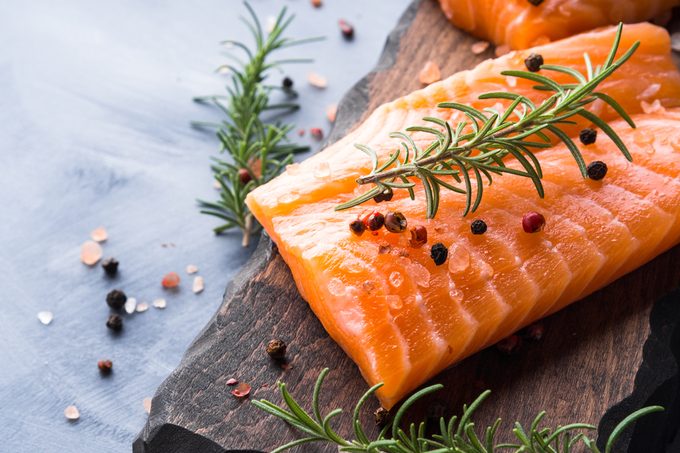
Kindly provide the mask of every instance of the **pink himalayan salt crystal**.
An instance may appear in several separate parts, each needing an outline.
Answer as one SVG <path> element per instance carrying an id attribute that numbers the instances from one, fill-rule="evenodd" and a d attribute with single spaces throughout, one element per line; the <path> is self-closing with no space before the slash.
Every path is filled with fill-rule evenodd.
<path id="1" fill-rule="evenodd" d="M 478 41 L 471 45 L 471 50 L 473 54 L 478 55 L 484 52 L 489 48 L 490 44 L 489 42 L 485 41 Z"/>
<path id="2" fill-rule="evenodd" d="M 332 123 L 334 123 L 337 115 L 337 104 L 332 104 L 326 107 L 326 115 L 328 120 Z"/>
<path id="3" fill-rule="evenodd" d="M 238 384 L 238 380 L 237 380 L 234 378 L 229 378 L 226 383 L 228 386 L 232 386 Z"/>
<path id="4" fill-rule="evenodd" d="M 197 294 L 203 291 L 204 289 L 204 281 L 203 277 L 199 276 L 196 276 L 193 281 L 192 289 L 195 294 Z"/>
<path id="5" fill-rule="evenodd" d="M 186 273 L 189 274 L 193 274 L 197 273 L 199 269 L 198 268 L 196 265 L 190 264 L 186 266 Z"/>
<path id="6" fill-rule="evenodd" d="M 102 247 L 96 242 L 89 240 L 83 243 L 81 247 L 80 260 L 85 264 L 89 266 L 93 266 L 102 258 L 103 252 Z"/>
<path id="7" fill-rule="evenodd" d="M 428 85 L 435 82 L 441 80 L 441 72 L 439 66 L 435 62 L 431 61 L 427 61 L 421 70 L 419 74 L 419 82 L 424 85 Z"/>
<path id="8" fill-rule="evenodd" d="M 467 249 L 460 245 L 454 244 L 449 247 L 448 262 L 448 268 L 449 272 L 455 274 L 467 270 L 470 265 L 470 255 Z"/>
<path id="9" fill-rule="evenodd" d="M 180 283 L 180 279 L 179 275 L 175 272 L 170 272 L 165 275 L 162 280 L 162 286 L 165 288 L 176 288 Z"/>
<path id="10" fill-rule="evenodd" d="M 504 44 L 505 45 L 498 46 L 496 47 L 494 52 L 497 57 L 500 57 L 505 55 L 509 53 L 511 50 L 509 46 Z"/>
<path id="11" fill-rule="evenodd" d="M 79 419 L 80 417 L 80 413 L 78 409 L 75 405 L 71 405 L 67 407 L 66 407 L 64 411 L 64 415 L 68 421 L 75 421 Z"/>
<path id="12" fill-rule="evenodd" d="M 311 71 L 308 75 L 308 82 L 314 87 L 322 89 L 327 87 L 327 79 L 321 75 L 318 74 Z"/>
<path id="13" fill-rule="evenodd" d="M 251 390 L 251 386 L 249 384 L 245 383 L 239 383 L 230 393 L 236 397 L 241 398 L 247 397 L 249 394 Z"/>
<path id="14" fill-rule="evenodd" d="M 152 400 L 152 398 L 151 397 L 147 397 L 143 399 L 142 404 L 144 409 L 147 414 L 149 414 L 151 410 Z"/>
<path id="15" fill-rule="evenodd" d="M 99 242 L 103 242 L 107 240 L 108 238 L 108 234 L 105 228 L 100 226 L 94 230 L 90 233 L 90 236 L 94 241 Z"/>
<path id="16" fill-rule="evenodd" d="M 641 101 L 641 107 L 644 113 L 648 114 L 655 113 L 661 113 L 665 112 L 665 109 L 661 103 L 658 99 L 657 99 L 652 102 L 653 103 L 648 103 L 644 101 Z"/>

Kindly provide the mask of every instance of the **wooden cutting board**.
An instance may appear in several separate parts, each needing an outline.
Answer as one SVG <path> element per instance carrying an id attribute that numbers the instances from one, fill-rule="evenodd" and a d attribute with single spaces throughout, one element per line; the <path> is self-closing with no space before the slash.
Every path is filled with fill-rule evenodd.
<path id="1" fill-rule="evenodd" d="M 680 291 L 671 292 L 680 286 L 680 246 L 584 300 L 545 320 L 546 333 L 543 341 L 525 344 L 515 356 L 505 356 L 490 347 L 437 376 L 433 381 L 445 384 L 446 389 L 414 407 L 410 415 L 415 419 L 458 413 L 463 403 L 472 401 L 484 388 L 494 392 L 477 414 L 478 426 L 501 416 L 507 433 L 515 419 L 527 424 L 541 409 L 550 412 L 546 421 L 554 425 L 577 421 L 599 424 L 600 435 L 606 437 L 625 414 L 647 404 L 664 404 L 668 411 L 648 417 L 622 439 L 618 451 L 641 451 L 666 451 L 663 446 L 677 433 L 680 422 L 678 367 L 680 356 Z M 354 404 L 367 388 L 356 367 L 327 334 L 298 293 L 290 273 L 269 238 L 264 236 L 252 258 L 226 290 L 223 304 L 186 353 L 180 365 L 159 388 L 153 400 L 151 413 L 132 450 L 137 453 L 219 452 L 232 451 L 268 451 L 295 438 L 295 433 L 279 420 L 262 413 L 246 401 L 233 397 L 225 381 L 233 377 L 252 385 L 251 399 L 265 398 L 280 403 L 276 381 L 286 382 L 291 392 L 309 407 L 313 384 L 322 367 L 330 367 L 321 405 L 328 410 L 340 407 L 350 414 Z M 378 66 L 348 93 L 341 104 L 331 142 L 339 138 L 363 119 L 375 106 L 419 88 L 417 74 L 427 60 L 438 62 L 445 76 L 470 67 L 493 55 L 491 50 L 475 57 L 469 49 L 475 39 L 449 25 L 432 0 L 415 0 L 390 35 Z M 273 363 L 265 353 L 265 344 L 272 338 L 283 338 L 289 345 L 289 363 L 285 368 Z M 337 452 L 335 446 L 306 444 L 299 452 Z M 376 399 L 368 402 L 364 421 L 375 431 L 371 413 L 379 406 Z M 341 432 L 348 434 L 348 415 L 343 415 L 336 424 Z"/>

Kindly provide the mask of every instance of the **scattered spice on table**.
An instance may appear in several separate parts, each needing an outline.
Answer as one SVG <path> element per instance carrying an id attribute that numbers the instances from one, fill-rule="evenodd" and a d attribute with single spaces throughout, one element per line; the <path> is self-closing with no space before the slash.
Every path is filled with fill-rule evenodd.
<path id="1" fill-rule="evenodd" d="M 244 398 L 248 396 L 251 390 L 251 386 L 248 384 L 243 382 L 239 382 L 236 386 L 230 393 L 236 397 L 239 398 Z"/>
<path id="2" fill-rule="evenodd" d="M 150 397 L 145 397 L 142 402 L 142 407 L 143 405 L 144 411 L 148 414 L 150 414 L 152 402 L 152 398 Z"/>
<path id="3" fill-rule="evenodd" d="M 136 298 L 132 297 L 128 297 L 124 305 L 124 310 L 127 314 L 131 314 L 134 313 L 137 307 L 137 302 Z"/>
<path id="4" fill-rule="evenodd" d="M 105 360 L 99 360 L 97 364 L 99 370 L 102 375 L 107 375 L 111 374 L 113 365 L 112 361 L 107 359 L 103 359 Z"/>
<path id="5" fill-rule="evenodd" d="M 238 380 L 235 379 L 235 378 L 231 378 L 227 380 L 226 385 L 231 386 L 238 384 Z"/>
<path id="6" fill-rule="evenodd" d="M 322 129 L 317 127 L 314 127 L 310 129 L 310 134 L 313 138 L 317 140 L 321 140 L 323 137 L 323 133 Z"/>
<path id="7" fill-rule="evenodd" d="M 336 119 L 337 113 L 337 104 L 331 104 L 326 107 L 326 116 L 328 120 L 332 123 L 334 123 Z"/>
<path id="8" fill-rule="evenodd" d="M 127 300 L 127 296 L 123 291 L 118 289 L 114 289 L 109 292 L 106 297 L 106 301 L 107 305 L 113 309 L 118 310 L 123 308 Z"/>
<path id="9" fill-rule="evenodd" d="M 152 303 L 155 308 L 160 309 L 165 309 L 167 305 L 167 301 L 166 300 L 162 298 L 157 298 L 159 299 L 155 299 Z"/>
<path id="10" fill-rule="evenodd" d="M 382 428 L 382 427 L 386 426 L 390 418 L 390 414 L 388 410 L 382 407 L 379 407 L 374 413 L 374 417 L 375 423 L 378 427 Z"/>
<path id="11" fill-rule="evenodd" d="M 309 84 L 317 88 L 322 89 L 326 88 L 327 86 L 327 79 L 323 76 L 319 74 L 314 72 L 310 72 L 307 77 Z"/>
<path id="12" fill-rule="evenodd" d="M 186 273 L 189 274 L 193 274 L 197 273 L 199 269 L 198 268 L 196 265 L 190 264 L 186 266 Z"/>
<path id="13" fill-rule="evenodd" d="M 427 61 L 421 70 L 418 78 L 420 83 L 424 85 L 428 85 L 435 82 L 441 80 L 441 72 L 439 66 L 435 62 L 431 61 Z"/>
<path id="14" fill-rule="evenodd" d="M 105 228 L 103 227 L 98 227 L 90 233 L 90 236 L 94 241 L 99 242 L 103 242 L 107 240 L 108 238 L 108 234 Z"/>
<path id="15" fill-rule="evenodd" d="M 142 302 L 138 304 L 136 308 L 136 312 L 141 313 L 147 311 L 149 307 L 148 303 L 144 302 Z"/>
<path id="16" fill-rule="evenodd" d="M 167 289 L 177 288 L 180 283 L 180 279 L 179 275 L 175 272 L 169 272 L 163 277 L 162 282 L 162 286 Z"/>
<path id="17" fill-rule="evenodd" d="M 346 40 L 353 40 L 354 36 L 354 28 L 350 23 L 343 19 L 340 19 L 338 22 L 342 35 Z"/>
<path id="18" fill-rule="evenodd" d="M 286 354 L 287 347 L 286 343 L 282 340 L 278 339 L 273 339 L 268 342 L 266 349 L 267 354 L 273 359 L 280 360 L 284 358 Z"/>
<path id="19" fill-rule="evenodd" d="M 53 313 L 49 311 L 41 311 L 39 312 L 38 312 L 37 316 L 40 322 L 44 325 L 49 325 L 53 320 Z"/>
<path id="20" fill-rule="evenodd" d="M 305 129 L 301 129 L 303 128 L 299 129 L 298 130 L 297 132 L 298 136 L 302 137 L 304 136 L 306 132 Z"/>
<path id="21" fill-rule="evenodd" d="M 496 344 L 496 348 L 502 353 L 507 355 L 511 355 L 517 353 L 521 347 L 521 339 L 517 334 L 513 334 L 500 341 Z"/>
<path id="22" fill-rule="evenodd" d="M 113 257 L 109 257 L 102 261 L 101 266 L 107 276 L 112 277 L 116 276 L 119 266 L 119 261 Z"/>
<path id="23" fill-rule="evenodd" d="M 486 41 L 480 41 L 473 43 L 471 46 L 471 50 L 473 54 L 477 55 L 481 54 L 487 50 L 490 46 L 490 43 Z"/>
<path id="24" fill-rule="evenodd" d="M 81 245 L 81 249 L 80 258 L 83 263 L 89 266 L 93 266 L 102 258 L 103 252 L 102 247 L 98 243 L 94 241 L 88 240 Z"/>
<path id="25" fill-rule="evenodd" d="M 204 278 L 200 276 L 196 276 L 193 281 L 192 288 L 193 292 L 196 294 L 201 293 L 204 289 Z"/>
<path id="26" fill-rule="evenodd" d="M 543 337 L 545 333 L 545 325 L 541 322 L 537 322 L 530 325 L 523 330 L 523 337 L 529 340 L 536 341 L 540 341 Z"/>
<path id="27" fill-rule="evenodd" d="M 123 321 L 121 317 L 119 315 L 115 314 L 111 314 L 108 318 L 106 322 L 106 327 L 110 329 L 115 332 L 119 332 L 122 330 L 123 326 Z"/>
<path id="28" fill-rule="evenodd" d="M 311 2 L 312 6 L 316 8 L 320 8 L 322 5 L 322 0 L 311 0 Z"/>
<path id="29" fill-rule="evenodd" d="M 78 409 L 75 405 L 69 405 L 71 406 L 67 406 L 64 410 L 64 415 L 68 421 L 75 421 L 79 419 L 80 417 L 80 413 Z"/>

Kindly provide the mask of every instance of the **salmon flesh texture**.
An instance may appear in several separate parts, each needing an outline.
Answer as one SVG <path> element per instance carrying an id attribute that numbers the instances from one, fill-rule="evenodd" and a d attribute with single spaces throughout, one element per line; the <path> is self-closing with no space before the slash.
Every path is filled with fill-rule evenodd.
<path id="1" fill-rule="evenodd" d="M 665 18 L 670 19 L 670 11 L 672 7 L 680 5 L 680 0 L 545 0 L 539 5 L 533 5 L 527 0 L 439 0 L 442 9 L 447 18 L 458 27 L 479 37 L 499 45 L 507 45 L 512 49 L 523 49 L 557 40 L 600 27 L 616 24 L 620 22 L 633 23 L 656 18 L 661 20 Z"/>
<path id="2" fill-rule="evenodd" d="M 442 191 L 439 211 L 435 219 L 426 220 L 423 186 L 416 186 L 416 200 L 410 200 L 406 191 L 396 191 L 391 202 L 369 203 L 341 212 L 333 208 L 367 190 L 354 181 L 371 170 L 368 157 L 354 148 L 355 143 L 368 144 L 384 159 L 399 144 L 387 134 L 421 122 L 424 116 L 439 116 L 454 122 L 462 119 L 450 110 L 436 108 L 439 102 L 454 101 L 481 107 L 487 105 L 476 99 L 480 92 L 506 90 L 525 94 L 538 103 L 543 95 L 529 84 L 499 76 L 501 69 L 520 69 L 528 52 L 542 53 L 546 62 L 583 69 L 582 54 L 587 51 L 596 65 L 604 61 L 615 36 L 614 28 L 596 31 L 485 62 L 378 108 L 366 121 L 341 140 L 302 163 L 290 165 L 283 174 L 248 194 L 248 207 L 270 235 L 290 269 L 299 290 L 330 335 L 356 363 L 369 384 L 385 383 L 377 394 L 386 409 L 438 372 L 529 324 L 593 292 L 677 243 L 680 237 L 680 141 L 677 137 L 680 121 L 680 76 L 670 60 L 670 43 L 667 31 L 647 23 L 624 27 L 621 53 L 638 39 L 642 46 L 628 62 L 599 88 L 620 101 L 639 126 L 634 130 L 601 104 L 591 106 L 617 130 L 635 157 L 631 164 L 602 132 L 596 144 L 582 147 L 586 161 L 603 160 L 610 168 L 604 181 L 584 180 L 568 150 L 561 145 L 538 154 L 544 171 L 545 198 L 540 200 L 530 180 L 510 175 L 495 178 L 476 213 L 463 218 L 464 197 L 450 191 Z M 409 233 L 367 232 L 358 238 L 347 227 L 358 215 L 374 209 L 403 212 L 412 226 L 426 225 L 429 243 L 419 249 L 408 246 Z M 544 214 L 548 223 L 541 233 L 527 234 L 521 228 L 522 215 L 530 210 Z M 450 250 L 446 264 L 437 267 L 430 256 L 430 246 L 440 241 Z M 472 236 L 469 224 L 477 217 L 489 224 L 485 235 Z M 414 140 L 424 146 L 428 137 L 415 132 Z"/>

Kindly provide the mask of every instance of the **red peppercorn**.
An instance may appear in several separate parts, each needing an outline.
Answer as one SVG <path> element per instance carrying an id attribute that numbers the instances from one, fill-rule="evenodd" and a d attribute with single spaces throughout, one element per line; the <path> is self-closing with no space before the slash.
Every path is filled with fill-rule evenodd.
<path id="1" fill-rule="evenodd" d="M 517 335 L 513 334 L 502 340 L 496 344 L 497 349 L 504 354 L 511 355 L 517 353 L 521 346 L 522 342 L 521 338 Z"/>
<path id="2" fill-rule="evenodd" d="M 323 132 L 320 128 L 316 127 L 314 127 L 310 129 L 310 135 L 317 140 L 321 140 L 323 137 Z"/>
<path id="3" fill-rule="evenodd" d="M 418 248 L 422 246 L 427 243 L 427 230 L 425 226 L 419 225 L 410 229 L 411 238 L 409 241 L 410 246 L 414 248 Z"/>
<path id="4" fill-rule="evenodd" d="M 339 25 L 341 32 L 343 36 L 346 40 L 352 40 L 354 37 L 354 27 L 349 23 L 343 19 L 339 19 Z"/>
<path id="5" fill-rule="evenodd" d="M 384 215 L 376 211 L 374 211 L 364 218 L 364 223 L 367 228 L 372 231 L 376 231 L 383 227 L 385 220 Z"/>
<path id="6" fill-rule="evenodd" d="M 376 203 L 379 203 L 385 201 L 390 201 L 393 197 L 393 192 L 391 191 L 385 191 L 373 197 L 373 198 Z"/>
<path id="7" fill-rule="evenodd" d="M 393 233 L 401 233 L 405 231 L 407 227 L 407 220 L 405 216 L 400 212 L 389 212 L 385 217 L 385 228 L 389 231 Z"/>
<path id="8" fill-rule="evenodd" d="M 366 229 L 366 225 L 361 220 L 357 219 L 353 221 L 352 221 L 349 226 L 351 231 L 355 234 L 355 235 L 360 236 L 364 233 Z"/>
<path id="9" fill-rule="evenodd" d="M 522 332 L 523 337 L 529 340 L 536 341 L 540 341 L 543 337 L 545 333 L 545 328 L 543 323 L 537 322 L 525 328 Z"/>
<path id="10" fill-rule="evenodd" d="M 543 230 L 545 223 L 545 219 L 543 215 L 539 213 L 535 212 L 529 212 L 523 215 L 522 222 L 522 226 L 524 231 L 528 233 L 535 233 Z"/>
<path id="11" fill-rule="evenodd" d="M 252 177 L 248 170 L 244 168 L 240 168 L 238 172 L 239 179 L 241 183 L 241 184 L 245 185 L 246 184 L 252 180 Z"/>
<path id="12" fill-rule="evenodd" d="M 97 364 L 99 370 L 101 374 L 106 375 L 110 374 L 112 371 L 112 365 L 113 365 L 111 360 L 99 360 Z"/>

